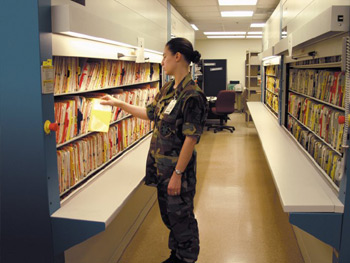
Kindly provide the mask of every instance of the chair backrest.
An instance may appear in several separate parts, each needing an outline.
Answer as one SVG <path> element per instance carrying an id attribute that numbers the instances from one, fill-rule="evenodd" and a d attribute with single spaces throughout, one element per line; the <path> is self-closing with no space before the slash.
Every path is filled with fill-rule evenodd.
<path id="1" fill-rule="evenodd" d="M 225 113 L 229 114 L 234 112 L 235 108 L 234 109 L 235 99 L 235 93 L 234 91 L 224 90 L 220 90 L 217 96 L 216 105 L 215 103 L 217 113 Z"/>

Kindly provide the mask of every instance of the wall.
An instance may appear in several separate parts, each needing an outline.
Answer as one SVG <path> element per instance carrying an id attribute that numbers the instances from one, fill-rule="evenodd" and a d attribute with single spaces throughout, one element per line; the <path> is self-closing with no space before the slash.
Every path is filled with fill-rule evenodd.
<path id="1" fill-rule="evenodd" d="M 193 29 L 189 23 L 181 16 L 175 8 L 171 6 L 171 35 L 178 37 L 183 37 L 187 39 L 193 44 L 195 43 L 195 34 Z"/>
<path id="2" fill-rule="evenodd" d="M 238 80 L 244 84 L 245 82 L 245 64 L 246 52 L 247 50 L 256 51 L 261 51 L 262 43 L 261 39 L 238 40 L 224 39 L 226 40 L 218 39 L 220 40 L 211 39 L 209 40 L 196 40 L 195 48 L 201 53 L 203 59 L 227 59 L 227 81 L 234 80 Z"/>

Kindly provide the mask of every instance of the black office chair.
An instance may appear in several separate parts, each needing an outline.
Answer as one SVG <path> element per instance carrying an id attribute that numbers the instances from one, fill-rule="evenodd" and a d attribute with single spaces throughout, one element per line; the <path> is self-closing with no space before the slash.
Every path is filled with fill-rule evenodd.
<path id="1" fill-rule="evenodd" d="M 209 131 L 210 128 L 214 128 L 214 134 L 218 131 L 223 131 L 221 130 L 225 129 L 229 130 L 232 134 L 235 129 L 234 126 L 230 126 L 224 125 L 224 121 L 226 123 L 228 119 L 228 114 L 230 114 L 234 112 L 235 96 L 235 91 L 222 90 L 218 93 L 216 102 L 215 107 L 211 108 L 211 112 L 219 117 L 220 121 L 220 124 L 210 124 L 207 129 Z"/>

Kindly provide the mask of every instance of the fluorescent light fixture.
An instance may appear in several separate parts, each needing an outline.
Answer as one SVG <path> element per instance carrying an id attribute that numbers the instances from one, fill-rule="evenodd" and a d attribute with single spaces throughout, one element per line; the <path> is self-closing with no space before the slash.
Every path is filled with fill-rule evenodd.
<path id="1" fill-rule="evenodd" d="M 265 25 L 265 23 L 253 23 L 252 22 L 251 27 L 264 27 Z"/>
<path id="2" fill-rule="evenodd" d="M 207 36 L 207 38 L 216 39 L 231 39 L 235 38 L 242 39 L 246 37 L 244 36 L 231 36 L 233 35 L 229 36 L 230 35 L 226 36 Z"/>
<path id="3" fill-rule="evenodd" d="M 241 32 L 243 31 L 237 32 L 227 32 L 221 31 L 223 32 L 204 32 L 205 35 L 244 35 L 247 33 L 245 32 Z"/>
<path id="4" fill-rule="evenodd" d="M 249 17 L 253 16 L 253 11 L 221 11 L 221 16 L 224 17 Z"/>
<path id="5" fill-rule="evenodd" d="M 258 0 L 219 0 L 219 5 L 223 6 L 234 5 L 239 5 L 243 6 L 248 5 L 256 5 L 257 1 Z"/>
<path id="6" fill-rule="evenodd" d="M 74 32 L 70 31 L 60 32 L 63 34 L 64 34 L 75 37 L 87 39 L 102 42 L 117 45 L 125 47 L 134 48 L 138 48 L 135 46 L 131 45 L 120 42 L 115 41 L 103 38 L 96 37 L 79 33 Z"/>
<path id="7" fill-rule="evenodd" d="M 260 36 L 258 35 L 253 35 L 251 36 L 247 36 L 247 38 L 252 38 L 250 39 L 256 38 L 254 39 L 262 38 L 261 34 Z"/>
<path id="8" fill-rule="evenodd" d="M 74 37 L 80 38 L 102 42 L 128 48 L 137 49 L 138 47 L 124 43 L 107 39 L 103 38 L 96 37 L 88 35 L 70 31 L 65 31 L 60 33 Z M 145 48 L 144 50 L 148 52 L 154 53 L 156 54 L 163 55 L 163 53 L 161 52 Z"/>
<path id="9" fill-rule="evenodd" d="M 282 31 L 282 35 L 287 35 L 287 32 L 286 31 Z"/>
<path id="10" fill-rule="evenodd" d="M 255 31 L 257 32 L 253 31 L 251 31 L 247 33 L 249 34 L 247 35 L 262 35 L 262 32 Z"/>
<path id="11" fill-rule="evenodd" d="M 263 61 L 268 60 L 278 59 L 280 57 L 278 56 L 270 56 L 262 58 Z"/>
<path id="12" fill-rule="evenodd" d="M 197 26 L 195 24 L 191 24 L 191 27 L 196 31 L 198 31 L 199 30 Z"/>

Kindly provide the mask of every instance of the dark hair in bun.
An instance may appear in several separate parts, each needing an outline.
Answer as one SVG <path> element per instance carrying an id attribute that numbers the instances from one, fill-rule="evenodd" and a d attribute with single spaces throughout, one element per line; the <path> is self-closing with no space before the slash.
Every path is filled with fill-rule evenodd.
<path id="1" fill-rule="evenodd" d="M 201 57 L 201 54 L 196 50 L 194 50 L 192 54 L 192 58 L 191 60 L 192 62 L 197 64 L 199 61 Z"/>
<path id="2" fill-rule="evenodd" d="M 194 51 L 192 45 L 190 41 L 184 38 L 174 38 L 169 41 L 168 41 L 166 45 L 168 48 L 172 53 L 172 54 L 176 54 L 178 52 L 182 54 L 185 58 L 188 63 L 190 64 L 190 62 L 197 63 L 199 62 L 201 55 L 198 51 Z"/>

